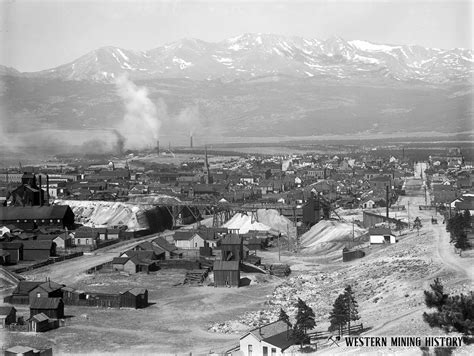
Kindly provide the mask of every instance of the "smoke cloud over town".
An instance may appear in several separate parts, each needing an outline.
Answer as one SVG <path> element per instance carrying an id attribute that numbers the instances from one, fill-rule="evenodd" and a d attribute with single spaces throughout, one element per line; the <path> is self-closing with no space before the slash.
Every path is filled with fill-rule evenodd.
<path id="1" fill-rule="evenodd" d="M 163 103 L 159 103 L 159 110 L 157 110 L 157 106 L 150 100 L 147 88 L 138 86 L 128 79 L 127 75 L 122 75 L 116 81 L 117 93 L 122 99 L 124 103 L 126 111 L 122 121 L 119 125 L 117 129 L 119 136 L 118 144 L 119 148 L 142 149 L 156 145 L 162 123 L 160 115 L 166 115 L 166 108 Z"/>

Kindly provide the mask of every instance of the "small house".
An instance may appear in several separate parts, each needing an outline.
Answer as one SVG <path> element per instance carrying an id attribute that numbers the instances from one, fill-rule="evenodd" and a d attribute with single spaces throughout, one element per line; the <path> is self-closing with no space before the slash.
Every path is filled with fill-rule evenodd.
<path id="1" fill-rule="evenodd" d="M 94 228 L 90 227 L 82 226 L 75 231 L 74 240 L 74 244 L 77 246 L 88 246 L 94 249 L 97 247 L 97 243 L 99 242 L 99 235 L 98 231 Z"/>
<path id="2" fill-rule="evenodd" d="M 0 328 L 4 328 L 9 325 L 13 323 L 16 323 L 16 309 L 12 306 L 3 305 L 1 306 L 0 307 Z"/>
<path id="3" fill-rule="evenodd" d="M 121 294 L 121 307 L 133 308 L 137 309 L 138 308 L 144 308 L 148 306 L 148 290 L 143 288 L 134 288 L 122 293 Z"/>
<path id="4" fill-rule="evenodd" d="M 173 237 L 176 247 L 183 249 L 199 249 L 200 247 L 204 247 L 205 240 L 198 234 L 192 231 L 176 231 Z"/>
<path id="5" fill-rule="evenodd" d="M 215 261 L 213 266 L 214 276 L 214 283 L 215 287 L 239 287 L 240 283 L 240 261 Z"/>
<path id="6" fill-rule="evenodd" d="M 29 293 L 44 282 L 33 281 L 29 281 L 21 280 L 13 291 L 11 295 L 4 298 L 5 302 L 13 304 L 30 304 L 30 297 Z"/>
<path id="7" fill-rule="evenodd" d="M 31 301 L 30 308 L 30 318 L 37 314 L 43 313 L 50 318 L 55 319 L 59 319 L 64 317 L 64 304 L 61 298 L 36 298 Z"/>
<path id="8" fill-rule="evenodd" d="M 389 244 L 396 243 L 397 241 L 395 235 L 392 233 L 390 228 L 378 227 L 374 227 L 369 229 L 370 240 L 370 244 Z"/>
<path id="9" fill-rule="evenodd" d="M 239 341 L 241 353 L 245 356 L 265 355 L 270 356 L 270 355 L 279 356 L 284 355 L 285 350 L 296 343 L 295 339 L 293 338 L 291 329 L 282 319 L 274 322 L 261 326 L 251 330 L 242 336 Z"/>
<path id="10" fill-rule="evenodd" d="M 22 242 L 23 246 L 23 259 L 29 261 L 35 261 L 46 260 L 50 257 L 56 255 L 56 244 L 51 240 L 27 240 Z"/>
<path id="11" fill-rule="evenodd" d="M 43 283 L 42 283 L 33 289 L 29 292 L 29 298 L 30 302 L 36 298 L 62 298 L 63 294 L 62 288 L 65 286 L 49 280 Z"/>

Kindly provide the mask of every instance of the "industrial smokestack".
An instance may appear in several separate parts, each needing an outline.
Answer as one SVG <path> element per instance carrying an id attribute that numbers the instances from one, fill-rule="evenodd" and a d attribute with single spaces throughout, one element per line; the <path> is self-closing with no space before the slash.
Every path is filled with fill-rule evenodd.
<path id="1" fill-rule="evenodd" d="M 158 139 L 157 142 L 156 151 L 159 156 L 160 153 L 160 143 Z"/>
<path id="2" fill-rule="evenodd" d="M 46 205 L 50 206 L 49 205 L 49 175 L 46 175 Z"/>
<path id="3" fill-rule="evenodd" d="M 193 148 L 193 137 L 191 133 L 190 138 L 190 148 Z"/>
<path id="4" fill-rule="evenodd" d="M 389 186 L 386 186 L 386 217 L 389 218 Z"/>

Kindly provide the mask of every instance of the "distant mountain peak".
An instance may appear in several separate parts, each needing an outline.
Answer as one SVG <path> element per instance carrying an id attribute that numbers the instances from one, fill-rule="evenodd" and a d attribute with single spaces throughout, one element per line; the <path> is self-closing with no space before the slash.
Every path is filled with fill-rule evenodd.
<path id="1" fill-rule="evenodd" d="M 408 81 L 412 80 L 433 83 L 453 82 L 470 80 L 473 72 L 473 51 L 464 49 L 441 50 L 414 45 L 398 45 L 377 43 L 364 40 L 346 40 L 338 36 L 332 36 L 326 39 L 307 38 L 263 33 L 246 33 L 215 43 L 208 42 L 193 38 L 184 38 L 147 51 L 134 51 L 112 46 L 105 46 L 90 52 L 74 61 L 52 69 L 28 74 L 29 76 L 52 77 L 68 80 L 88 80 L 111 81 L 124 72 L 135 78 L 185 78 L 201 80 L 218 79 L 231 80 L 280 75 L 301 78 L 320 76 L 345 79 L 365 77 Z M 23 75 L 13 70 L 2 70 L 3 75 Z"/>

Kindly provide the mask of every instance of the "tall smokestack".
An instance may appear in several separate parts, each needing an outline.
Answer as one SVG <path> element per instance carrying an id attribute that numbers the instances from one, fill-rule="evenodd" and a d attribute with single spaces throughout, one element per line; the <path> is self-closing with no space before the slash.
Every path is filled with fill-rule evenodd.
<path id="1" fill-rule="evenodd" d="M 157 144 L 156 149 L 157 154 L 159 155 L 160 151 L 160 144 L 159 140 L 157 140 Z"/>
<path id="2" fill-rule="evenodd" d="M 49 205 L 49 175 L 46 175 L 46 205 L 50 206 Z"/>
<path id="3" fill-rule="evenodd" d="M 193 136 L 191 133 L 190 138 L 190 148 L 193 148 Z"/>
<path id="4" fill-rule="evenodd" d="M 386 217 L 389 218 L 389 186 L 386 186 Z"/>

